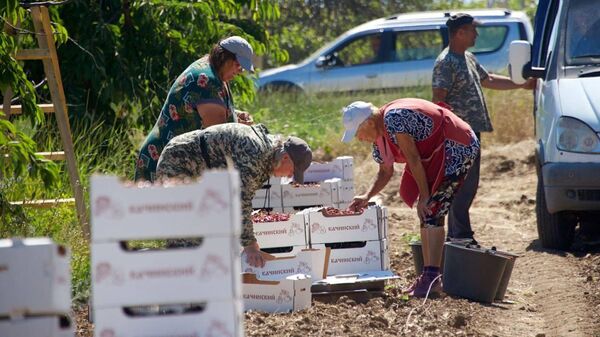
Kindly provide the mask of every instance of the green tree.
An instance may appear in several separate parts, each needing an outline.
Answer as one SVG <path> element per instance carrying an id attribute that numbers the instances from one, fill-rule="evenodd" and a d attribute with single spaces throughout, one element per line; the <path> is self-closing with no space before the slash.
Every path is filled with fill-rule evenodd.
<path id="1" fill-rule="evenodd" d="M 36 148 L 34 141 L 23 132 L 19 132 L 4 113 L 0 111 L 0 219 L 3 224 L 15 218 L 23 218 L 23 213 L 20 207 L 12 206 L 8 201 L 3 190 L 8 180 L 18 180 L 26 178 L 40 179 L 46 188 L 49 188 L 58 181 L 58 169 L 56 165 L 35 154 Z M 13 56 L 19 47 L 10 23 L 26 20 L 26 12 L 18 4 L 18 0 L 5 0 L 0 3 L 0 15 L 4 22 L 6 29 L 0 32 L 0 91 L 4 93 L 11 90 L 22 105 L 23 113 L 29 117 L 33 125 L 41 125 L 43 121 L 43 115 L 36 103 L 36 97 L 34 87 L 27 77 L 20 63 L 15 60 Z"/>
<path id="2" fill-rule="evenodd" d="M 231 35 L 241 35 L 249 41 L 258 55 L 268 53 L 283 63 L 288 57 L 263 27 L 267 22 L 278 20 L 279 10 L 275 0 L 217 0 L 200 2 L 164 0 L 75 0 L 59 8 L 60 15 L 74 43 L 68 43 L 59 51 L 67 99 L 71 106 L 70 111 L 78 118 L 88 117 L 114 120 L 148 129 L 153 125 L 173 81 L 189 64 L 204 54 L 221 38 Z M 253 98 L 254 88 L 251 79 L 239 78 L 234 82 L 233 89 L 238 103 L 250 102 Z"/>

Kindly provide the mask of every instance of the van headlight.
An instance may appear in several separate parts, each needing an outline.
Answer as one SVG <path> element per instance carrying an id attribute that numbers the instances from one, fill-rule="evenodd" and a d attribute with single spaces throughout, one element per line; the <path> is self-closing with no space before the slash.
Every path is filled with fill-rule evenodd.
<path id="1" fill-rule="evenodd" d="M 600 152 L 598 148 L 599 140 L 598 135 L 586 124 L 576 119 L 568 117 L 561 117 L 558 122 L 557 137 L 557 145 L 559 150 L 574 152 Z"/>

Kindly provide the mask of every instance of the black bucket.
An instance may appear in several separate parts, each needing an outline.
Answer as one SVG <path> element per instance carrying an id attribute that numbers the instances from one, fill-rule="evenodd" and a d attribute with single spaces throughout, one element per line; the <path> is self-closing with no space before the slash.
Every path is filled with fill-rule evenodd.
<path id="1" fill-rule="evenodd" d="M 423 270 L 424 264 L 422 250 L 422 246 L 420 241 L 411 241 L 409 244 L 412 254 L 414 266 L 416 275 L 421 275 Z"/>
<path id="2" fill-rule="evenodd" d="M 452 243 L 445 243 L 445 257 L 443 279 L 443 288 L 445 293 L 482 302 L 491 303 L 495 299 L 509 259 L 504 254 L 499 254 L 496 250 L 488 249 L 483 249 L 478 246 L 464 245 Z"/>
<path id="3" fill-rule="evenodd" d="M 507 262 L 497 291 L 494 299 L 500 301 L 504 299 L 505 295 L 515 262 L 518 256 L 510 253 L 497 251 L 499 252 L 496 253 L 507 258 Z"/>
<path id="4" fill-rule="evenodd" d="M 423 271 L 424 264 L 422 250 L 422 246 L 421 241 L 410 241 L 409 244 L 412 253 L 414 266 L 416 275 L 421 275 Z M 450 241 L 453 243 L 461 245 L 466 245 L 472 242 L 472 239 L 458 239 Z M 442 257 L 440 267 L 440 271 L 442 271 L 444 267 L 444 249 L 442 252 Z M 447 242 L 450 242 L 449 239 L 447 239 Z"/>

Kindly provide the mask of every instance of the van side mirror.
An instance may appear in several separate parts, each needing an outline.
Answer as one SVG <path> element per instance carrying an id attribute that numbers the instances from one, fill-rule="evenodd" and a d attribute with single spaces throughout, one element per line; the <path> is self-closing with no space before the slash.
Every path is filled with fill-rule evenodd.
<path id="1" fill-rule="evenodd" d="M 545 76 L 546 68 L 532 67 L 531 64 L 531 44 L 527 41 L 521 40 L 511 42 L 509 53 L 509 74 L 512 81 L 517 84 L 525 83 L 526 79 L 530 77 L 535 78 L 542 78 Z"/>
<path id="2" fill-rule="evenodd" d="M 526 78 L 524 77 L 525 67 L 530 67 L 531 55 L 531 44 L 527 41 L 520 40 L 522 41 L 514 41 L 510 44 L 509 55 L 509 72 L 511 80 L 516 84 L 522 84 L 526 82 Z"/>

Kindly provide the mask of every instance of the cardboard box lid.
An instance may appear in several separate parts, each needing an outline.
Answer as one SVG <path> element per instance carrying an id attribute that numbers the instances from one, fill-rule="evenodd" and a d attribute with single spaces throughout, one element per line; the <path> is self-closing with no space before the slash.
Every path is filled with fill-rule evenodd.
<path id="1" fill-rule="evenodd" d="M 200 236 L 231 235 L 239 235 L 241 228 L 240 184 L 238 171 L 233 170 L 225 171 L 209 171 L 204 173 L 199 181 L 178 185 L 150 185 L 146 187 L 127 186 L 116 177 L 96 175 L 92 176 L 90 199 L 91 204 L 92 240 L 98 242 L 121 240 L 177 238 Z"/>
<path id="2" fill-rule="evenodd" d="M 369 282 L 393 279 L 397 279 L 400 277 L 395 274 L 390 270 L 384 270 L 382 271 L 372 271 L 360 273 L 347 274 L 333 275 L 321 280 L 315 282 L 315 284 L 324 285 L 333 285 L 337 284 L 358 283 Z"/>

